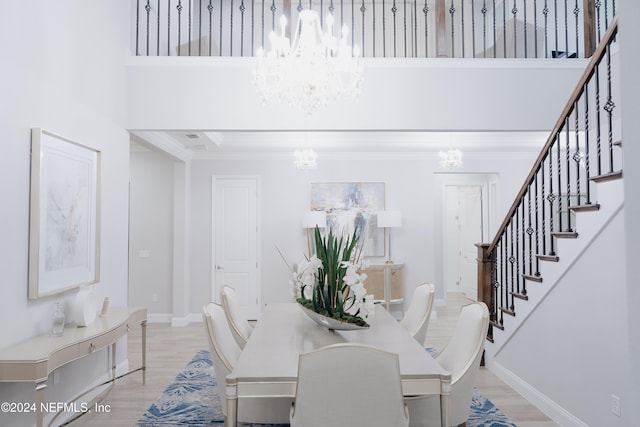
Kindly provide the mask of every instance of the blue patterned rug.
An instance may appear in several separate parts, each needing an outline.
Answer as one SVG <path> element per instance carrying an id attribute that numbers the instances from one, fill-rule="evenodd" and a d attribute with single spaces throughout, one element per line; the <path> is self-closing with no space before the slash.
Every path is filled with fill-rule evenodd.
<path id="1" fill-rule="evenodd" d="M 224 421 L 221 408 L 221 401 L 218 391 L 209 351 L 204 350 L 197 353 L 185 368 L 165 390 L 155 403 L 145 412 L 137 423 L 136 427 L 150 427 L 191 426 L 200 427 L 222 425 Z M 474 391 L 470 416 L 467 427 L 515 427 L 490 400 Z M 267 425 L 255 425 L 241 424 L 245 427 L 263 427 Z"/>

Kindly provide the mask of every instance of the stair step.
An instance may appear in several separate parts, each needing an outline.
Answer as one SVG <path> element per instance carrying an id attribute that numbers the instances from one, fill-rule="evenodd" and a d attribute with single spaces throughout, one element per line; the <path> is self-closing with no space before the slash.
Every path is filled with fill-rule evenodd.
<path id="1" fill-rule="evenodd" d="M 515 317 L 515 311 L 504 307 L 500 307 L 500 310 L 504 313 Z"/>
<path id="2" fill-rule="evenodd" d="M 613 142 L 613 145 L 618 147 L 622 147 L 622 145 L 623 145 L 621 140 Z"/>
<path id="3" fill-rule="evenodd" d="M 569 209 L 575 212 L 577 212 L 598 211 L 600 209 L 600 205 L 598 204 L 586 204 L 582 205 L 572 206 Z"/>
<path id="4" fill-rule="evenodd" d="M 568 232 L 555 232 L 551 233 L 552 235 L 553 236 L 557 238 L 569 238 L 574 239 L 578 237 L 578 233 L 576 232 L 566 231 Z"/>
<path id="5" fill-rule="evenodd" d="M 492 326 L 501 330 L 504 330 L 504 326 L 500 323 L 492 320 L 490 322 Z"/>
<path id="6" fill-rule="evenodd" d="M 603 182 L 620 179 L 624 176 L 622 171 L 617 171 L 619 172 L 613 172 L 597 176 L 591 177 L 590 179 L 595 182 Z"/>
<path id="7" fill-rule="evenodd" d="M 534 282 L 541 283 L 543 282 L 543 280 L 542 276 L 528 275 L 523 275 L 522 277 L 526 280 Z"/>
<path id="8" fill-rule="evenodd" d="M 538 254 L 537 256 L 536 254 L 537 259 L 544 261 L 557 262 L 559 261 L 559 257 L 554 255 L 542 255 Z"/>
<path id="9" fill-rule="evenodd" d="M 517 298 L 523 300 L 528 300 L 528 296 L 525 294 L 524 293 L 510 292 L 511 295 L 515 298 Z"/>

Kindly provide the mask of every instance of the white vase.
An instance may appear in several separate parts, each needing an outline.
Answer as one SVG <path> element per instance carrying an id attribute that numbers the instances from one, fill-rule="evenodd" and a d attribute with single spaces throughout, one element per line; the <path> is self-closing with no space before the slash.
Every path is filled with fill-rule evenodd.
<path id="1" fill-rule="evenodd" d="M 73 305 L 73 317 L 77 325 L 81 327 L 86 327 L 94 321 L 97 315 L 97 297 L 91 285 L 80 286 Z"/>

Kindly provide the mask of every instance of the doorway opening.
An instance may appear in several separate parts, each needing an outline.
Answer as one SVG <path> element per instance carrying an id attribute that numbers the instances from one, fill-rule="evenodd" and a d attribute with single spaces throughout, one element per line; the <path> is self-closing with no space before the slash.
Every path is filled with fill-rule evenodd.
<path id="1" fill-rule="evenodd" d="M 445 293 L 452 292 L 458 292 L 473 300 L 477 300 L 477 243 L 486 243 L 491 239 L 496 228 L 496 202 L 497 174 L 438 174 L 442 208 L 439 225 L 436 229 L 442 230 L 442 272 L 441 276 Z"/>

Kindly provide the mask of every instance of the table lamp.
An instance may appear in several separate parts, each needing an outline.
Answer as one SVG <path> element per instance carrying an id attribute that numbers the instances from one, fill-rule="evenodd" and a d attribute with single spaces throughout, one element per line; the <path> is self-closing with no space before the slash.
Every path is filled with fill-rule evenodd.
<path id="1" fill-rule="evenodd" d="M 400 211 L 386 210 L 388 211 L 381 211 L 377 213 L 377 224 L 378 228 L 397 228 L 402 226 L 402 216 Z M 388 245 L 388 249 L 387 253 L 388 255 L 386 263 L 392 264 L 393 262 L 391 259 L 391 230 L 389 230 L 389 235 L 387 243 Z"/>

